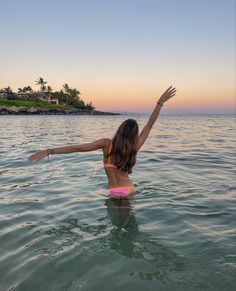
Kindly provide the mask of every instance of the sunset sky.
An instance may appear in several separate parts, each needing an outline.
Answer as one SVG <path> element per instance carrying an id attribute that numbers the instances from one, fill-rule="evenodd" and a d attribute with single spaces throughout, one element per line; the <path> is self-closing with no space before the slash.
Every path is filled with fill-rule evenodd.
<path id="1" fill-rule="evenodd" d="M 235 113 L 235 0 L 85 0 L 0 0 L 0 33 L 1 37 L 0 54 L 0 88 L 10 86 L 13 90 L 29 85 L 36 90 L 35 81 L 38 77 L 42 77 L 56 90 L 66 83 L 79 89 L 85 102 L 92 102 L 97 110 L 132 112 L 150 112 L 163 91 L 172 84 L 178 91 L 176 96 L 163 106 L 163 113 Z"/>

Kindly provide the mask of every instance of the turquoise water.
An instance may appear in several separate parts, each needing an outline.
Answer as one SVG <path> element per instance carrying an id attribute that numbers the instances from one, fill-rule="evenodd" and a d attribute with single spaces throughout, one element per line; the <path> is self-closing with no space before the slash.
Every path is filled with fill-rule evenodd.
<path id="1" fill-rule="evenodd" d="M 120 123 L 128 118 L 135 118 L 142 129 L 149 116 L 141 115 L 123 116 L 0 116 L 0 125 L 0 290 L 79 290 L 84 291 L 147 290 L 235 290 L 236 284 L 234 277 L 236 264 L 235 247 L 235 205 L 236 125 L 234 115 L 160 115 L 138 157 L 131 177 L 136 188 L 136 195 L 129 201 L 112 201 L 106 196 L 107 180 L 102 164 L 102 151 L 57 155 L 33 164 L 27 161 L 27 157 L 36 150 L 49 147 L 88 142 L 104 137 L 112 137 Z"/>

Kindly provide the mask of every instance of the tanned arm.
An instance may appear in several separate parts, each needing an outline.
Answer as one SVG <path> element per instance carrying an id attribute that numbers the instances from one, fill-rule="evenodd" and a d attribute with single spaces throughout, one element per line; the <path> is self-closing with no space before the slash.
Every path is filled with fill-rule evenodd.
<path id="1" fill-rule="evenodd" d="M 51 154 L 62 154 L 78 152 L 83 152 L 92 151 L 100 149 L 107 147 L 110 141 L 110 140 L 106 138 L 102 138 L 91 143 L 86 143 L 78 145 L 74 145 L 61 147 L 52 148 L 39 151 L 35 153 L 28 158 L 30 162 L 31 161 L 37 161 L 42 159 L 47 156 Z"/>
<path id="2" fill-rule="evenodd" d="M 149 134 L 152 127 L 156 121 L 159 115 L 159 114 L 164 102 L 165 102 L 171 98 L 176 94 L 176 89 L 171 86 L 161 95 L 161 96 L 154 109 L 147 123 L 144 127 L 139 136 L 138 141 L 138 150 L 140 149 L 146 140 Z"/>

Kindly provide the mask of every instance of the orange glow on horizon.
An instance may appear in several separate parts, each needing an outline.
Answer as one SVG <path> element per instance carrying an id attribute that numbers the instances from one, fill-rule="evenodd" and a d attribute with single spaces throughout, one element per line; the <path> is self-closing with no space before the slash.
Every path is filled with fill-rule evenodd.
<path id="1" fill-rule="evenodd" d="M 70 86 L 78 89 L 81 93 L 81 98 L 87 103 L 91 102 L 97 110 L 110 111 L 144 112 L 151 112 L 155 106 L 156 102 L 164 91 L 172 82 L 162 82 L 159 84 L 149 81 L 139 82 L 135 80 L 130 80 L 125 83 L 113 82 L 104 82 L 99 83 L 98 81 L 90 84 L 87 79 L 79 84 L 77 80 L 73 80 L 74 82 L 68 82 Z M 172 99 L 168 101 L 163 111 L 169 110 L 172 111 L 185 111 L 204 110 L 205 108 L 215 110 L 235 110 L 235 89 L 232 80 L 227 79 L 229 83 L 222 82 L 214 85 L 210 84 L 207 86 L 206 84 L 198 85 L 190 84 L 184 85 L 179 81 L 172 85 L 177 88 L 177 94 Z M 19 80 L 11 84 L 0 84 L 1 88 L 9 85 L 14 91 L 23 86 L 30 85 L 34 90 L 38 90 L 38 88 L 33 81 L 26 83 Z M 55 80 L 51 82 L 49 77 L 45 79 L 54 90 L 58 90 L 62 89 L 63 81 L 59 82 Z"/>

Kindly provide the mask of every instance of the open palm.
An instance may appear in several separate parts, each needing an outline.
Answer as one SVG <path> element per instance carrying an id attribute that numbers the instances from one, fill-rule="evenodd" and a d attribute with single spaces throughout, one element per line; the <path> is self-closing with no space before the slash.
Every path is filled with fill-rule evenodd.
<path id="1" fill-rule="evenodd" d="M 35 162 L 42 159 L 47 156 L 48 156 L 47 152 L 46 150 L 42 150 L 40 151 L 39 151 L 35 153 L 30 156 L 29 156 L 28 160 L 32 162 Z"/>
<path id="2" fill-rule="evenodd" d="M 173 87 L 171 86 L 161 95 L 160 100 L 163 102 L 165 102 L 171 98 L 176 94 L 176 89 Z"/>

